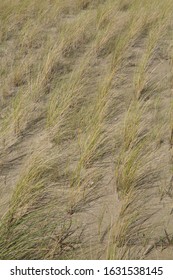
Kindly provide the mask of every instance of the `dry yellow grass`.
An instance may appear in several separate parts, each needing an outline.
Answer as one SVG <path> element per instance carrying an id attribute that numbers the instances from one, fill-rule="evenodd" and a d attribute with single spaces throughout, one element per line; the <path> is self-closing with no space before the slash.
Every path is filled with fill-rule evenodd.
<path id="1" fill-rule="evenodd" d="M 0 188 L 1 192 L 0 207 L 0 259 L 7 259 L 126 259 L 155 258 L 155 251 L 158 247 L 165 249 L 165 255 L 160 254 L 159 258 L 173 258 L 167 252 L 172 245 L 173 231 L 170 216 L 172 212 L 172 160 L 173 132 L 172 103 L 173 72 L 172 57 L 172 19 L 173 5 L 172 0 L 159 1 L 117 0 L 67 0 L 63 1 L 29 0 L 0 1 L 0 55 L 1 59 L 0 128 Z"/>

